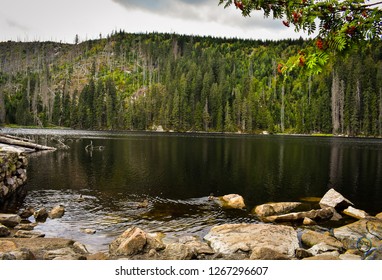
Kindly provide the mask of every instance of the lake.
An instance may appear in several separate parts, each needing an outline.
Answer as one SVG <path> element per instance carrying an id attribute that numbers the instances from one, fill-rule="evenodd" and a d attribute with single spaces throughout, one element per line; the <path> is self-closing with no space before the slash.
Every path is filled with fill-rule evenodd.
<path id="1" fill-rule="evenodd" d="M 33 206 L 37 208 L 44 206 L 50 208 L 58 204 L 65 204 L 66 212 L 63 218 L 40 224 L 35 228 L 49 236 L 72 238 L 86 244 L 91 251 L 107 250 L 107 245 L 129 226 L 136 225 L 149 232 L 164 232 L 167 239 L 174 239 L 186 235 L 204 236 L 212 226 L 224 223 L 259 222 L 249 211 L 256 205 L 268 202 L 297 201 L 304 197 L 322 197 L 329 188 L 334 188 L 348 198 L 359 208 L 374 214 L 382 211 L 382 139 L 367 139 L 327 137 L 279 136 L 266 135 L 262 136 L 240 135 L 115 132 L 105 132 L 57 130 L 6 129 L 6 132 L 34 138 L 41 144 L 55 145 L 60 141 L 68 145 L 71 149 L 30 155 L 27 186 L 28 192 L 20 207 Z M 247 211 L 222 209 L 207 199 L 210 194 L 217 196 L 234 193 L 243 195 L 247 205 Z M 81 229 L 95 229 L 97 234 L 89 235 L 83 233 Z M 91 143 L 98 147 L 91 152 L 84 148 Z M 84 198 L 83 202 L 78 201 L 80 194 Z"/>

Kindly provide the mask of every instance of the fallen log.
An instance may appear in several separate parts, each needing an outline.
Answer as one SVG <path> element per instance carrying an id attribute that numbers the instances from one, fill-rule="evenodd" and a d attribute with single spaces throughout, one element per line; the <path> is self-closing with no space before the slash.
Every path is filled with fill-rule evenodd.
<path id="1" fill-rule="evenodd" d="M 33 149 L 37 151 L 41 151 L 46 150 L 55 151 L 56 149 L 57 148 L 41 145 L 29 142 L 27 142 L 11 138 L 1 135 L 0 138 L 0 143 L 6 144 L 14 146 L 26 148 L 31 149 Z"/>

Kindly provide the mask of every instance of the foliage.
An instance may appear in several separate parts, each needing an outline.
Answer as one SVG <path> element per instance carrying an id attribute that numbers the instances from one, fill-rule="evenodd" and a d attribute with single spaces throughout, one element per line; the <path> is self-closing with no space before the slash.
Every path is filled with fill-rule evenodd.
<path id="1" fill-rule="evenodd" d="M 71 45 L 64 45 L 48 43 L 0 43 L 0 72 L 5 81 L 2 86 L 6 113 L 6 122 L 24 125 L 54 125 L 85 129 L 117 129 L 148 130 L 161 125 L 165 130 L 257 133 L 267 132 L 314 133 L 382 136 L 382 42 L 370 42 L 371 47 L 360 50 L 349 50 L 350 54 L 347 58 L 332 58 L 333 63 L 326 63 L 327 70 L 318 75 L 302 75 L 304 69 L 297 66 L 287 79 L 281 79 L 277 69 L 277 62 L 288 57 L 314 43 L 306 40 L 261 41 L 189 36 L 170 34 L 131 34 L 120 32 L 105 39 Z M 334 85 L 338 85 L 337 102 L 332 102 Z M 324 57 L 317 55 L 314 63 L 323 63 Z M 333 120 L 333 112 L 337 112 Z"/>
<path id="2" fill-rule="evenodd" d="M 279 19 L 282 24 L 288 28 L 293 25 L 296 32 L 302 30 L 315 35 L 315 44 L 301 51 L 292 57 L 278 69 L 284 73 L 292 71 L 297 66 L 301 66 L 306 68 L 308 73 L 317 73 L 321 72 L 324 66 L 328 61 L 330 55 L 344 53 L 355 47 L 363 47 L 374 40 L 381 40 L 382 36 L 382 12 L 381 8 L 382 2 L 363 0 L 270 0 L 220 0 L 220 3 L 227 7 L 233 4 L 242 12 L 243 16 L 250 16 L 251 12 L 255 10 L 262 10 L 265 17 L 272 17 L 275 19 Z"/>

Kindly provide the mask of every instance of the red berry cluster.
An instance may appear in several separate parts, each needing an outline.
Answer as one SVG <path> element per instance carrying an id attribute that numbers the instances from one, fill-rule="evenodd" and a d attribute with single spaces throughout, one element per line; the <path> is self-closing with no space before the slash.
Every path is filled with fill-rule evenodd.
<path id="1" fill-rule="evenodd" d="M 238 8 L 241 10 L 245 9 L 244 8 L 244 6 L 242 2 L 241 1 L 237 1 L 235 0 L 234 3 L 237 9 Z"/>
<path id="2" fill-rule="evenodd" d="M 318 38 L 316 42 L 316 45 L 318 49 L 322 50 L 324 46 L 324 43 L 322 39 L 320 38 Z"/>

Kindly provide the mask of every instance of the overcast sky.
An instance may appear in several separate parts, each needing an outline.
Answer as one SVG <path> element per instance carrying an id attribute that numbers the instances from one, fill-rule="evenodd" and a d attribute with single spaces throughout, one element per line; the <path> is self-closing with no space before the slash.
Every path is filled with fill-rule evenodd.
<path id="1" fill-rule="evenodd" d="M 243 18 L 239 10 L 232 6 L 227 9 L 217 5 L 220 0 L 75 0 L 0 0 L 0 41 L 14 40 L 27 41 L 44 41 L 49 40 L 73 43 L 77 33 L 81 40 L 98 38 L 101 33 L 104 37 L 113 31 L 122 29 L 128 32 L 165 32 L 194 35 L 209 35 L 217 37 L 232 37 L 258 39 L 274 39 L 307 37 L 304 33 L 296 34 L 293 29 L 285 27 L 280 20 L 264 19 L 262 13 L 254 14 L 248 18 Z"/>

